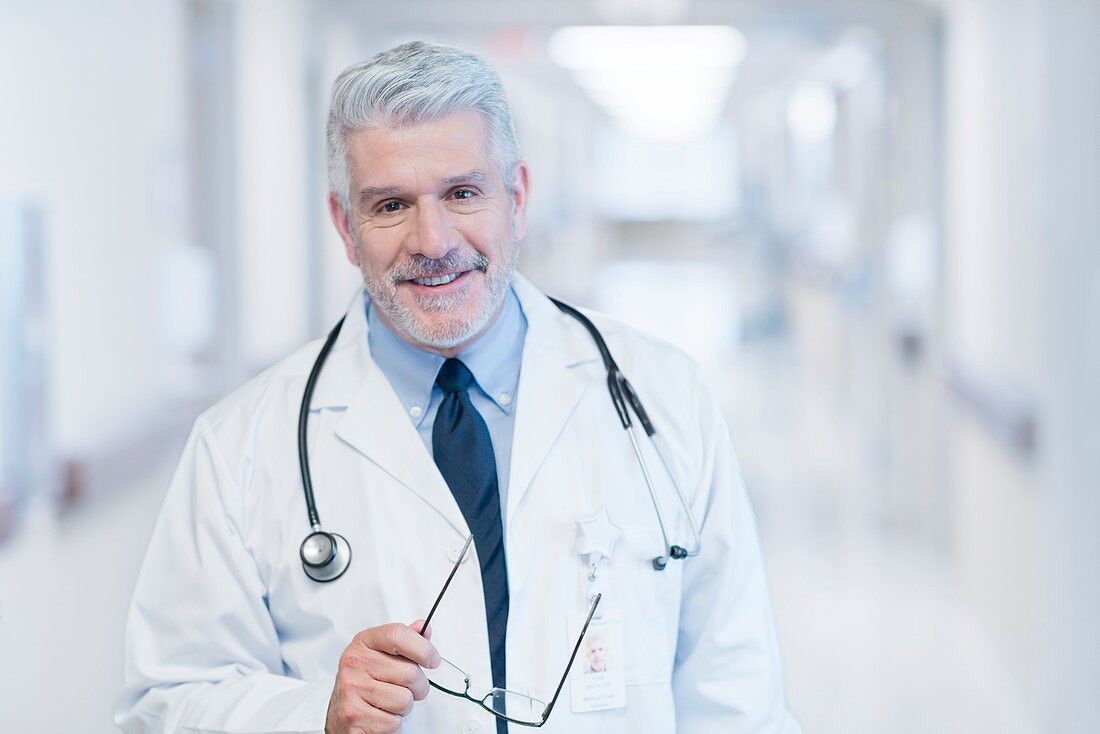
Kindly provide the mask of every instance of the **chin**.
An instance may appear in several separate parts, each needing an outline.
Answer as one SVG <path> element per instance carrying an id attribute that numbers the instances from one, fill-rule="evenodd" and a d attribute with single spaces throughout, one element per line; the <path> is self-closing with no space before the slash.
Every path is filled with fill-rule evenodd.
<path id="1" fill-rule="evenodd" d="M 469 340 L 482 331 L 491 319 L 494 311 L 479 303 L 479 308 L 469 307 L 456 311 L 453 307 L 439 310 L 417 307 L 400 309 L 395 313 L 389 314 L 395 329 L 409 341 L 438 349 L 451 349 Z"/>
<path id="2" fill-rule="evenodd" d="M 418 341 L 429 346 L 447 349 L 455 347 L 475 336 L 482 328 L 484 324 L 472 323 L 466 320 L 456 320 L 452 319 L 444 320 L 433 319 L 418 322 L 414 328 L 410 330 L 410 335 Z"/>

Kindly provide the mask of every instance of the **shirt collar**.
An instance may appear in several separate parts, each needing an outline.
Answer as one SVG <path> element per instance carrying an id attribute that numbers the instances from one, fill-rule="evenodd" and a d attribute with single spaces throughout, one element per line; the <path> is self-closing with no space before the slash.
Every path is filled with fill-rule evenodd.
<path id="1" fill-rule="evenodd" d="M 513 290 L 510 286 L 506 294 L 502 313 L 490 329 L 458 356 L 471 371 L 479 387 L 490 400 L 504 413 L 511 413 L 518 383 L 526 330 L 526 317 Z"/>
<path id="2" fill-rule="evenodd" d="M 502 413 L 511 414 L 518 382 L 527 322 L 513 289 L 509 287 L 504 300 L 503 311 L 490 329 L 458 356 L 473 374 L 478 388 Z M 370 354 L 384 374 L 415 424 L 419 426 L 428 411 L 432 398 L 435 378 L 444 360 L 441 356 L 415 348 L 397 336 L 382 320 L 371 306 L 369 299 L 365 299 Z M 436 388 L 436 397 L 441 392 Z"/>

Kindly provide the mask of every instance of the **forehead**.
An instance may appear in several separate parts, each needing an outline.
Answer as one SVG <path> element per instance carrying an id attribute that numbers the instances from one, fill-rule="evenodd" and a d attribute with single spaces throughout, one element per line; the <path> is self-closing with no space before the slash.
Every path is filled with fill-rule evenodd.
<path id="1" fill-rule="evenodd" d="M 353 187 L 374 186 L 414 186 L 444 179 L 465 171 L 482 170 L 490 174 L 495 173 L 488 151 L 487 127 L 481 114 L 473 110 L 461 110 L 436 119 L 406 126 L 368 128 L 352 132 L 347 136 L 349 166 Z"/>

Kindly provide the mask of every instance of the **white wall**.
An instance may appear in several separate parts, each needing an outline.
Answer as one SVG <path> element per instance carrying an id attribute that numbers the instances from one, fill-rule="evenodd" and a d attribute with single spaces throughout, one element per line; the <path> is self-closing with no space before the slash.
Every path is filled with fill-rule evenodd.
<path id="1" fill-rule="evenodd" d="M 312 102 L 313 116 L 317 138 L 314 142 L 322 167 L 325 163 L 325 145 L 322 132 L 326 123 L 332 83 L 346 67 L 367 58 L 383 48 L 363 48 L 362 31 L 367 30 L 348 23 L 346 16 L 336 14 L 325 18 L 315 43 L 319 46 L 317 57 L 317 81 L 316 98 Z M 319 251 L 312 253 L 321 272 L 321 292 L 314 295 L 318 300 L 323 328 L 327 331 L 346 310 L 352 295 L 362 282 L 361 276 L 347 260 L 343 244 L 330 220 L 325 201 L 327 191 L 327 167 L 321 179 L 324 185 L 315 192 L 318 205 L 327 209 L 315 221 L 317 230 L 315 237 L 320 244 Z"/>
<path id="2" fill-rule="evenodd" d="M 44 214 L 46 298 L 51 329 L 47 336 L 51 425 L 61 457 L 95 450 L 119 436 L 141 432 L 161 414 L 176 352 L 163 347 L 171 339 L 160 304 L 165 264 L 187 243 L 185 30 L 181 3 L 170 0 L 59 1 L 50 3 L 8 2 L 0 10 L 0 192 L 36 203 Z M 121 632 L 126 602 L 147 533 L 149 509 L 161 492 L 132 495 L 144 505 L 103 503 L 94 519 L 82 514 L 71 523 L 57 521 L 52 505 L 33 505 L 27 524 L 3 547 L 0 561 L 0 731 L 16 734 L 73 730 L 111 732 L 109 715 L 121 670 Z M 143 520 L 139 530 L 127 525 L 135 516 Z"/>
<path id="3" fill-rule="evenodd" d="M 192 51 L 187 4 L 178 0 L 109 0 L 97 3 L 64 0 L 48 3 L 6 2 L 0 10 L 0 194 L 34 202 L 44 214 L 46 288 L 51 329 L 48 339 L 51 422 L 60 458 L 94 453 L 139 437 L 171 410 L 190 356 L 180 345 L 197 346 L 195 314 L 225 319 L 206 310 L 215 298 L 202 276 L 187 276 L 212 262 L 180 253 L 195 253 L 189 200 Z M 164 465 L 149 474 L 133 478 L 71 515 L 61 517 L 45 496 L 30 505 L 24 522 L 0 553 L 0 732 L 112 732 L 111 709 L 121 680 L 123 627 L 127 603 L 167 475 Z M 214 73 L 234 73 L 234 148 L 236 241 L 201 245 L 234 247 L 236 268 L 219 276 L 235 295 L 221 306 L 239 311 L 233 320 L 253 326 L 240 348 L 241 371 L 255 370 L 306 339 L 305 138 L 302 4 L 289 1 L 233 3 L 232 66 Z M 167 452 L 173 462 L 181 446 L 173 444 Z"/>
<path id="4" fill-rule="evenodd" d="M 307 122 L 313 122 L 307 103 L 306 69 L 306 6 L 298 0 L 249 0 L 236 3 L 234 50 L 235 58 L 238 223 L 237 272 L 230 281 L 237 292 L 242 328 L 242 356 L 246 370 L 254 371 L 268 366 L 311 336 L 308 329 L 310 280 L 308 250 L 307 207 L 325 207 L 323 197 L 310 198 L 307 148 L 309 137 L 323 137 L 323 128 L 307 129 Z"/>
<path id="5" fill-rule="evenodd" d="M 142 424 L 158 405 L 164 357 L 158 347 L 157 266 L 167 252 L 186 240 L 183 24 L 179 4 L 168 0 L 115 0 L 97 3 L 64 0 L 50 3 L 5 3 L 0 31 L 0 191 L 36 201 L 44 213 L 46 286 L 51 329 L 49 339 L 52 422 L 59 451 L 69 454 Z"/>
<path id="6" fill-rule="evenodd" d="M 1049 266 L 1042 281 L 1049 314 L 1040 348 L 1045 357 L 1050 392 L 1043 416 L 1045 491 L 1051 505 L 1048 553 L 1054 562 L 1042 592 L 1051 601 L 1045 691 L 1052 730 L 1100 731 L 1100 625 L 1100 413 L 1100 179 L 1100 45 L 1100 3 L 1064 1 L 1043 3 L 1041 24 L 1049 41 L 1044 58 L 1047 120 L 1044 187 L 1047 206 L 1038 247 Z"/>
<path id="7" fill-rule="evenodd" d="M 1023 696 L 1043 699 L 1044 718 L 1051 731 L 1095 731 L 1100 729 L 1100 653 L 1098 583 L 1100 576 L 1097 410 L 1100 396 L 1100 288 L 1100 219 L 1096 204 L 1100 199 L 1100 54 L 1096 48 L 1100 6 L 1073 0 L 976 0 L 949 4 L 947 45 L 948 307 L 953 314 L 951 352 L 984 380 L 1033 407 L 1037 418 L 1038 449 L 1032 458 L 1010 451 L 965 410 L 956 415 L 951 434 L 960 581 L 1003 649 L 1005 668 L 1019 680 Z"/>

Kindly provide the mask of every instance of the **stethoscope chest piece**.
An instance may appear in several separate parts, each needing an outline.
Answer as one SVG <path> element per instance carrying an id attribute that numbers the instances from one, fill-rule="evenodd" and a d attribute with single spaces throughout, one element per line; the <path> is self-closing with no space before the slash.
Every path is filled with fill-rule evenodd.
<path id="1" fill-rule="evenodd" d="M 351 550 L 348 541 L 338 534 L 317 530 L 307 536 L 300 547 L 300 556 L 305 573 L 316 582 L 327 582 L 335 580 L 344 574 L 350 565 L 351 559 Z"/>

